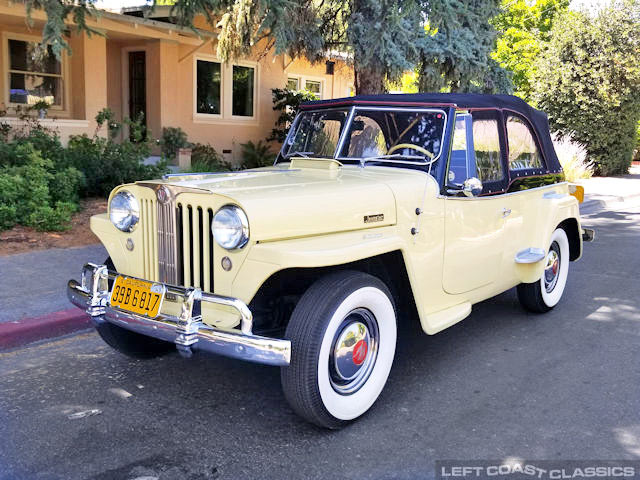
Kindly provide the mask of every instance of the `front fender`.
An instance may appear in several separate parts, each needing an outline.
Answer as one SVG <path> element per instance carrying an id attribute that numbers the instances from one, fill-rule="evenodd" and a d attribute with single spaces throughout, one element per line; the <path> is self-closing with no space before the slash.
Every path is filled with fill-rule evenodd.
<path id="1" fill-rule="evenodd" d="M 395 226 L 377 228 L 279 241 L 260 243 L 253 246 L 233 283 L 232 295 L 249 303 L 260 287 L 270 276 L 279 271 L 291 268 L 312 268 L 339 265 L 356 261 L 397 250 L 403 249 L 405 245 Z"/>

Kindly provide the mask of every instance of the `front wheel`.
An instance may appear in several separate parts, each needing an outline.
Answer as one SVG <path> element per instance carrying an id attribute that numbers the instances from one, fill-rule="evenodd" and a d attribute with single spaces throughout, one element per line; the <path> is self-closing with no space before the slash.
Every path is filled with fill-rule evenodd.
<path id="1" fill-rule="evenodd" d="M 540 279 L 534 283 L 522 284 L 518 285 L 517 292 L 519 300 L 525 309 L 537 313 L 545 313 L 557 305 L 561 298 L 566 285 L 569 270 L 570 252 L 568 238 L 563 228 L 557 228 L 552 234 L 549 248 L 545 260 L 544 270 Z"/>
<path id="2" fill-rule="evenodd" d="M 281 369 L 281 377 L 284 394 L 294 411 L 310 422 L 323 427 L 336 429 L 364 414 L 375 402 L 386 383 L 394 358 L 396 342 L 396 315 L 392 298 L 386 286 L 377 278 L 361 272 L 343 271 L 328 275 L 311 286 L 298 302 L 286 330 L 286 338 L 292 342 L 292 357 L 290 365 Z"/>

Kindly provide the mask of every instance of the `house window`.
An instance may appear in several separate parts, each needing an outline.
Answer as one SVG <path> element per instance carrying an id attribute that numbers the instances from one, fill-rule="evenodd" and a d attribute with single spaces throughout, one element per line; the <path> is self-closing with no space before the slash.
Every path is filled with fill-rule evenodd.
<path id="1" fill-rule="evenodd" d="M 202 114 L 208 114 L 221 115 L 221 86 L 222 82 L 221 71 L 221 64 L 216 62 L 197 60 L 197 95 L 196 112 Z"/>
<path id="2" fill-rule="evenodd" d="M 63 106 L 63 83 L 64 79 L 62 66 L 53 53 L 51 46 L 42 47 L 37 42 L 33 42 L 15 39 L 8 39 L 9 67 L 8 71 L 9 79 L 9 103 L 18 104 L 32 105 L 40 101 L 45 101 L 51 105 L 61 107 Z"/>
<path id="3" fill-rule="evenodd" d="M 323 99 L 323 84 L 322 80 L 317 80 L 303 76 L 290 76 L 287 80 L 287 89 L 294 91 L 299 91 L 304 90 L 312 93 L 319 99 Z"/>
<path id="4" fill-rule="evenodd" d="M 320 99 L 322 98 L 322 82 L 320 81 L 310 80 L 306 80 L 305 83 L 305 89 L 310 92 L 314 94 Z"/>
<path id="5" fill-rule="evenodd" d="M 254 117 L 254 91 L 255 69 L 252 67 L 234 65 L 232 75 L 232 116 Z"/>
<path id="6" fill-rule="evenodd" d="M 297 78 L 293 77 L 289 77 L 287 81 L 287 89 L 290 90 L 294 91 L 298 91 L 300 87 L 300 80 Z"/>

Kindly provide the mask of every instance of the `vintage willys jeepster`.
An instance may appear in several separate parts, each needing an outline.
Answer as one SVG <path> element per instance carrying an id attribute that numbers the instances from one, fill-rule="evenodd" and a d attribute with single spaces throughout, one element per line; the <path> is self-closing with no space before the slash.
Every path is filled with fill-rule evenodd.
<path id="1" fill-rule="evenodd" d="M 91 228 L 110 253 L 104 265 L 85 264 L 80 282 L 71 280 L 68 285 L 69 300 L 87 311 L 101 337 L 116 350 L 137 357 L 155 357 L 176 348 L 184 356 L 203 351 L 280 367 L 284 395 L 296 412 L 314 424 L 336 429 L 369 410 L 386 383 L 394 357 L 398 317 L 419 321 L 425 333 L 434 334 L 469 316 L 474 304 L 514 287 L 525 310 L 544 313 L 558 304 L 567 283 L 570 262 L 581 258 L 583 241 L 592 240 L 594 231 L 581 227 L 578 205 L 583 189 L 566 183 L 549 135 L 547 117 L 516 97 L 458 94 L 368 95 L 303 104 L 272 167 L 236 172 L 167 175 L 160 180 L 121 185 L 110 194 L 108 213 L 91 218 Z"/>

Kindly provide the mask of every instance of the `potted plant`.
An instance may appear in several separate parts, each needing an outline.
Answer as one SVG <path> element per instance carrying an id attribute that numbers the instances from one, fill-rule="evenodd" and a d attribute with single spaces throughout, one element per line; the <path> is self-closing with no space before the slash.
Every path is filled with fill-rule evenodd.
<path id="1" fill-rule="evenodd" d="M 38 100 L 38 101 L 31 105 L 31 109 L 38 112 L 38 118 L 42 119 L 46 118 L 47 112 L 51 105 L 45 100 Z"/>

